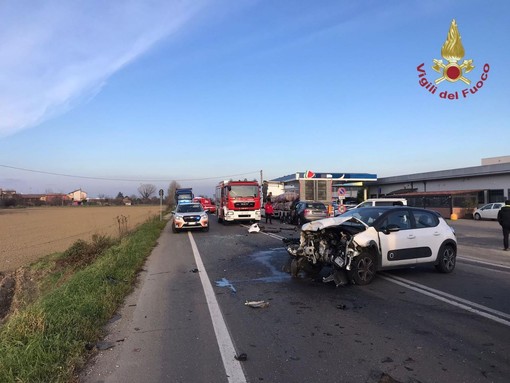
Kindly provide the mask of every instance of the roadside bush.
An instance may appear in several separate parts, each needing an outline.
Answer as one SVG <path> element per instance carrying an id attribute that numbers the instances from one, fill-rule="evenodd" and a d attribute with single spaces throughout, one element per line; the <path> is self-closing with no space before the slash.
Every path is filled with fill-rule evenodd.
<path id="1" fill-rule="evenodd" d="M 100 254 L 104 251 L 119 242 L 107 236 L 94 234 L 90 243 L 83 240 L 78 240 L 69 248 L 64 252 L 58 262 L 57 262 L 59 266 L 72 266 L 75 268 L 79 268 L 90 264 L 95 261 Z"/>

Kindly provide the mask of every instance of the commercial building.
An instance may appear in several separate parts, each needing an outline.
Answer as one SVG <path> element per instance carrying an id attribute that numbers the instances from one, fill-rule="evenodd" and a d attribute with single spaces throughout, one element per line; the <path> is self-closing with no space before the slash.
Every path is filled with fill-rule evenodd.
<path id="1" fill-rule="evenodd" d="M 499 202 L 509 199 L 510 193 L 510 156 L 483 158 L 480 166 L 462 168 L 389 177 L 382 177 L 368 186 L 368 196 L 373 197 L 403 197 L 407 199 L 409 205 L 430 208 L 439 211 L 442 215 L 447 217 L 454 213 L 461 217 L 469 217 L 474 209 L 486 203 Z"/>

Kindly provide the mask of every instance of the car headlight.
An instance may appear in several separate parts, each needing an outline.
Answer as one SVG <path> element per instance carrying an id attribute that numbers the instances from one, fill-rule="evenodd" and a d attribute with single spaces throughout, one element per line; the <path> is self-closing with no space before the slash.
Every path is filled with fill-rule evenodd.
<path id="1" fill-rule="evenodd" d="M 175 220 L 180 222 L 181 221 L 183 221 L 183 216 L 179 215 L 175 215 L 174 217 L 174 221 Z"/>

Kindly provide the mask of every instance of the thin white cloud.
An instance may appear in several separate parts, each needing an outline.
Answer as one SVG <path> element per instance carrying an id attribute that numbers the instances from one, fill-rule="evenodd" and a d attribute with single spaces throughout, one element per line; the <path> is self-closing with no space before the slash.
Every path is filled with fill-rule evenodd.
<path id="1" fill-rule="evenodd" d="M 51 117 L 67 110 L 78 101 L 96 94 L 110 76 L 151 48 L 154 44 L 171 34 L 177 32 L 206 6 L 209 0 L 102 1 L 98 0 L 70 1 L 49 0 L 37 1 L 12 0 L 0 3 L 0 137 L 9 135 L 21 130 L 32 127 Z"/>

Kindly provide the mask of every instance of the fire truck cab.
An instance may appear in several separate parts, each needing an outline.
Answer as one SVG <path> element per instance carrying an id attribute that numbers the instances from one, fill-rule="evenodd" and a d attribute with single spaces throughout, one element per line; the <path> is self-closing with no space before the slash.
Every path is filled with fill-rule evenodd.
<path id="1" fill-rule="evenodd" d="M 237 181 L 228 180 L 219 182 L 216 188 L 216 211 L 218 222 L 247 221 L 260 221 L 261 217 L 260 207 L 261 208 L 260 188 L 257 181 Z"/>

